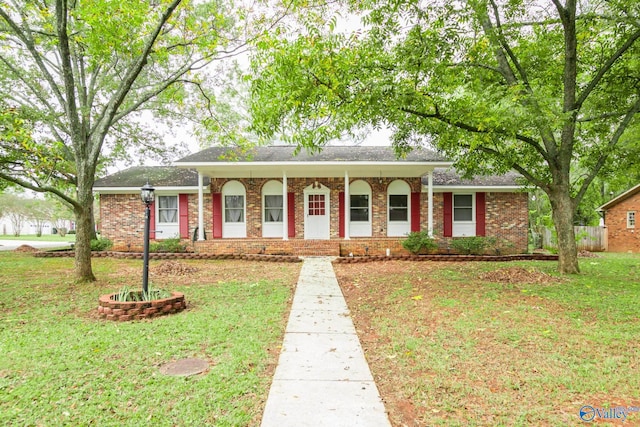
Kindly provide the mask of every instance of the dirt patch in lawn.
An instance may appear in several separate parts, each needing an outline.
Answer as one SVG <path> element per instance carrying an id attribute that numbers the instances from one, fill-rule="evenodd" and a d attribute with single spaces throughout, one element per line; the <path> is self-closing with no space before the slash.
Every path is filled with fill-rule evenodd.
<path id="1" fill-rule="evenodd" d="M 18 247 L 14 250 L 15 252 L 28 253 L 38 252 L 40 250 L 38 249 L 26 244 Z"/>
<path id="2" fill-rule="evenodd" d="M 336 264 L 334 269 L 346 299 L 368 362 L 394 427 L 444 425 L 531 425 L 544 426 L 580 424 L 579 410 L 584 405 L 633 400 L 633 386 L 622 376 L 599 378 L 604 364 L 631 360 L 628 347 L 621 346 L 619 354 L 610 347 L 605 350 L 590 340 L 589 329 L 595 321 L 571 306 L 536 294 L 535 289 L 542 290 L 570 283 L 530 265 L 517 265 L 466 263 L 388 261 L 368 264 Z M 594 399 L 592 391 L 605 387 L 617 380 L 616 394 L 606 394 Z M 638 422 L 640 414 L 636 414 L 626 422 Z"/>

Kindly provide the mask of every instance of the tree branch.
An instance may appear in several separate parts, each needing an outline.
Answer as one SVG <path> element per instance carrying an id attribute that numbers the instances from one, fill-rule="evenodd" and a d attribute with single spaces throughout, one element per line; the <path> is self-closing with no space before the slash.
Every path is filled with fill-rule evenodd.
<path id="1" fill-rule="evenodd" d="M 618 144 L 620 139 L 631 122 L 640 111 L 640 94 L 638 94 L 638 98 L 634 104 L 629 109 L 615 131 L 611 139 L 607 145 L 607 150 L 602 150 L 597 162 L 583 182 L 575 198 L 577 203 L 579 203 L 591 183 L 605 164 L 612 149 Z"/>
<path id="2" fill-rule="evenodd" d="M 78 202 L 61 191 L 55 187 L 47 186 L 41 187 L 7 174 L 3 172 L 0 172 L 0 178 L 13 183 L 20 186 L 31 190 L 36 192 L 43 193 L 51 193 L 55 195 L 71 206 L 75 208 L 81 208 L 81 206 Z"/>
<path id="3" fill-rule="evenodd" d="M 483 134 L 488 134 L 492 132 L 488 130 L 482 130 L 475 126 L 460 122 L 454 121 L 442 115 L 436 107 L 436 113 L 430 114 L 407 108 L 400 108 L 401 111 L 424 118 L 429 118 L 438 120 L 449 125 L 469 132 Z M 551 161 L 549 155 L 540 145 L 537 141 L 523 135 L 516 134 L 514 137 L 515 139 L 525 143 L 537 151 L 547 162 Z M 495 133 L 501 133 L 500 131 Z"/>
<path id="4" fill-rule="evenodd" d="M 576 104 L 576 108 L 579 109 L 598 84 L 605 74 L 610 70 L 613 65 L 625 52 L 629 50 L 640 37 L 640 29 L 632 34 L 627 41 L 614 52 L 602 65 L 594 77 L 579 95 Z"/>
<path id="5" fill-rule="evenodd" d="M 136 80 L 147 62 L 148 57 L 151 52 L 153 47 L 163 28 L 166 23 L 180 4 L 182 0 L 173 0 L 162 14 L 161 18 L 153 31 L 146 41 L 142 52 L 137 59 L 126 71 L 121 83 L 110 101 L 105 108 L 100 121 L 96 124 L 99 128 L 100 141 L 96 141 L 95 145 L 91 147 L 90 158 L 95 163 L 99 156 L 106 131 L 113 121 L 121 104 L 123 103 L 133 84 Z"/>
<path id="6" fill-rule="evenodd" d="M 20 41 L 24 44 L 39 68 L 57 99 L 60 105 L 64 105 L 64 99 L 56 83 L 45 64 L 42 57 L 35 47 L 35 44 L 29 32 L 30 31 L 28 25 L 26 28 L 27 33 L 23 32 L 21 27 L 14 21 L 11 18 L 1 6 L 0 8 L 0 17 L 8 24 L 18 37 Z M 25 19 L 25 18 L 22 14 L 22 18 Z M 18 10 L 22 10 L 19 7 Z"/>

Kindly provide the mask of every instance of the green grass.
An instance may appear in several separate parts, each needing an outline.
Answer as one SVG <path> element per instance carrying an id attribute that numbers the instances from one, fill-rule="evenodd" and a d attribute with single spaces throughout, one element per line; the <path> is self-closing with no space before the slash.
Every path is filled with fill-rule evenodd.
<path id="1" fill-rule="evenodd" d="M 214 274 L 203 274 L 170 289 L 185 293 L 189 308 L 185 312 L 148 321 L 116 323 L 97 319 L 94 313 L 99 295 L 114 292 L 124 283 L 130 283 L 132 270 L 137 272 L 140 262 L 106 259 L 94 259 L 94 272 L 104 280 L 95 284 L 75 285 L 69 276 L 74 260 L 61 258 L 46 259 L 11 253 L 0 253 L 0 288 L 3 296 L 0 302 L 0 424 L 8 426 L 43 425 L 156 426 L 199 425 L 234 426 L 256 425 L 260 418 L 261 405 L 266 399 L 271 378 L 267 373 L 282 337 L 288 304 L 291 296 L 291 284 L 278 280 L 263 280 L 259 274 L 223 280 L 213 279 Z M 205 374 L 187 378 L 164 376 L 158 370 L 160 365 L 185 357 L 203 358 L 210 362 L 210 370 Z M 208 260 L 190 263 L 199 268 L 217 267 Z"/>
<path id="2" fill-rule="evenodd" d="M 377 346 L 368 345 L 367 358 L 374 362 L 372 367 L 385 401 L 395 398 L 412 404 L 416 418 L 409 420 L 388 404 L 394 425 L 483 425 L 580 425 L 578 413 L 582 404 L 596 407 L 623 406 L 640 406 L 640 371 L 637 364 L 640 359 L 640 256 L 631 254 L 607 254 L 602 257 L 581 259 L 581 274 L 561 278 L 556 272 L 557 264 L 552 262 L 472 263 L 429 264 L 425 263 L 398 263 L 397 270 L 387 270 L 378 275 L 372 265 L 358 282 L 361 288 L 369 288 L 368 297 L 347 299 L 356 319 L 370 319 L 370 323 L 357 325 L 358 330 L 375 330 L 380 336 Z M 497 283 L 481 278 L 489 272 L 515 268 L 551 275 L 553 279 L 540 283 Z M 628 423 L 640 422 L 640 413 L 631 413 Z"/>
<path id="3" fill-rule="evenodd" d="M 44 234 L 40 236 L 34 235 L 23 235 L 19 236 L 7 235 L 0 235 L 0 240 L 32 241 L 61 242 L 75 242 L 76 238 L 76 234 L 67 234 L 63 237 L 58 234 Z"/>

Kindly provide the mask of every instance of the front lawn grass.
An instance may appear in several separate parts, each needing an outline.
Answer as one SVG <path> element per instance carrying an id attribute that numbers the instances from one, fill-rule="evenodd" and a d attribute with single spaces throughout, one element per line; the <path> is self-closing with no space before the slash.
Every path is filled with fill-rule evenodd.
<path id="1" fill-rule="evenodd" d="M 394 426 L 530 426 L 580 425 L 579 411 L 585 404 L 597 408 L 640 407 L 640 344 L 640 256 L 628 254 L 607 254 L 601 257 L 580 259 L 582 273 L 572 276 L 558 276 L 555 262 L 470 263 L 390 262 L 372 264 L 362 271 L 357 264 L 336 265 L 336 271 L 350 308 L 368 360 Z M 627 424 L 640 423 L 640 412 L 628 414 Z"/>
<path id="2" fill-rule="evenodd" d="M 188 305 L 184 312 L 147 321 L 111 322 L 97 319 L 95 312 L 99 295 L 118 291 L 124 284 L 135 288 L 140 283 L 141 261 L 101 258 L 93 260 L 94 270 L 99 281 L 93 284 L 77 285 L 72 281 L 73 258 L 37 258 L 13 252 L 0 253 L 0 287 L 2 294 L 0 305 L 0 425 L 13 426 L 95 425 L 100 426 L 172 426 L 195 425 L 236 426 L 258 425 L 279 351 L 293 288 L 300 268 L 300 264 L 261 264 L 242 261 L 184 261 L 198 271 L 191 274 L 153 274 L 162 262 L 151 261 L 151 282 L 158 287 L 185 293 Z M 204 358 L 211 365 L 207 373 L 191 377 L 169 377 L 158 372 L 162 364 L 188 357 Z"/>

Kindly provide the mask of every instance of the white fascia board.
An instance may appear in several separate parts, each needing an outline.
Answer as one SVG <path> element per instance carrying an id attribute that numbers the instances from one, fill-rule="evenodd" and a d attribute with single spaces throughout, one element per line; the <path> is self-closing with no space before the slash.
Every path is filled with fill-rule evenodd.
<path id="1" fill-rule="evenodd" d="M 100 194 L 137 194 L 141 192 L 141 188 L 135 187 L 94 187 L 93 191 Z M 198 194 L 198 187 L 188 186 L 189 187 L 181 186 L 174 187 L 154 187 L 155 193 L 163 193 Z M 209 186 L 204 186 L 203 189 L 204 193 L 209 193 Z"/>
<path id="2" fill-rule="evenodd" d="M 250 162 L 176 162 L 172 165 L 179 167 L 194 168 L 202 167 L 206 168 L 215 167 L 229 167 L 242 165 L 251 166 L 270 166 L 274 167 L 291 166 L 375 166 L 396 166 L 401 165 L 414 166 L 445 167 L 450 166 L 454 163 L 441 161 L 435 162 L 428 162 L 424 161 L 418 162 L 396 161 L 386 161 L 382 162 L 368 161 L 352 161 L 348 162 L 342 161 L 318 161 L 314 162 L 298 161 L 270 162 L 256 161 Z"/>
<path id="3" fill-rule="evenodd" d="M 433 186 L 433 193 L 452 192 L 519 192 L 527 192 L 531 191 L 521 186 Z M 422 192 L 428 192 L 428 185 L 422 185 Z"/>

